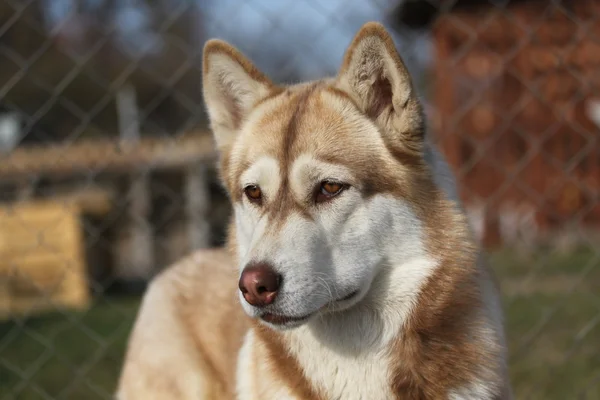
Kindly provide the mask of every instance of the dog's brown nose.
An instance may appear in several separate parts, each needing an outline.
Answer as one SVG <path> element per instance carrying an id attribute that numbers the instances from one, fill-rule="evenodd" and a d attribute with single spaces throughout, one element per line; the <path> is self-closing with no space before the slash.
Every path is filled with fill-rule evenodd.
<path id="1" fill-rule="evenodd" d="M 258 307 L 263 307 L 274 302 L 282 281 L 281 275 L 275 272 L 271 266 L 265 263 L 259 263 L 246 266 L 241 275 L 239 282 L 239 288 L 247 302 L 252 305 Z"/>

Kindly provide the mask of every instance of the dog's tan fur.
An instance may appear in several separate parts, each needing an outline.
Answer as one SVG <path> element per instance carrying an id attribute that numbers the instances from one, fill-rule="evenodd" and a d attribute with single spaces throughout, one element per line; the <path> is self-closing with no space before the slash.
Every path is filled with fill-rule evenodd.
<path id="1" fill-rule="evenodd" d="M 295 195 L 306 176 L 296 179 L 291 166 L 308 154 L 307 165 L 344 166 L 365 205 L 374 199 L 386 204 L 410 205 L 408 213 L 420 226 L 415 245 L 422 246 L 426 276 L 406 275 L 407 286 L 414 281 L 414 289 L 405 294 L 396 276 L 412 266 L 382 266 L 359 302 L 346 309 L 331 309 L 298 328 L 281 331 L 249 317 L 237 300 L 238 265 L 247 261 L 248 245 L 239 237 L 240 221 L 231 223 L 227 250 L 202 250 L 168 269 L 150 284 L 132 334 L 118 390 L 118 399 L 342 399 L 367 398 L 348 385 L 361 376 L 370 399 L 512 399 L 507 373 L 501 314 L 495 285 L 481 258 L 455 194 L 447 166 L 426 140 L 423 114 L 408 73 L 386 30 L 375 22 L 361 28 L 348 50 L 337 78 L 284 87 L 275 85 L 234 48 L 221 41 L 208 41 L 204 57 L 204 91 L 220 156 L 220 173 L 237 213 L 247 211 L 239 181 L 260 157 L 271 156 L 265 166 L 290 178 L 264 185 L 268 202 L 252 211 L 255 220 L 268 221 L 267 239 L 280 241 L 290 220 L 312 221 L 319 216 Z M 321 365 L 317 352 L 333 361 Z"/>

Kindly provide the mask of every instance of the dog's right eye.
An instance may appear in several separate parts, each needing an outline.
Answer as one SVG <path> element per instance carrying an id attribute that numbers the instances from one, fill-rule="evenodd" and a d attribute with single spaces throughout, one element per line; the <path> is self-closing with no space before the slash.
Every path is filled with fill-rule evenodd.
<path id="1" fill-rule="evenodd" d="M 262 192 L 259 186 L 255 185 L 249 185 L 244 188 L 244 192 L 247 197 L 251 202 L 256 203 L 260 203 L 262 199 Z"/>

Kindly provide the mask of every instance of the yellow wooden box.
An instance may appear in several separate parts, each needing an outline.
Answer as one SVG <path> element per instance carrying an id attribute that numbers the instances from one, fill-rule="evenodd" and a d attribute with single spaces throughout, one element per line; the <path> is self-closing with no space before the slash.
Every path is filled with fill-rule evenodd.
<path id="1" fill-rule="evenodd" d="M 87 283 L 83 236 L 79 214 L 79 209 L 76 204 L 47 201 L 37 201 L 0 206 L 0 317 L 28 314 L 65 308 L 85 308 L 89 303 L 89 291 Z"/>

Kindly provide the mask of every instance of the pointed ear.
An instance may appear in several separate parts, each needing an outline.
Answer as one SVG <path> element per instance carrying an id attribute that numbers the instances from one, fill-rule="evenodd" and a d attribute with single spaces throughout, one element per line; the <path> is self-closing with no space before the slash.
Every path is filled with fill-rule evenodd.
<path id="1" fill-rule="evenodd" d="M 421 151 L 424 138 L 424 119 L 421 105 L 413 87 L 412 80 L 404 63 L 397 51 L 393 41 L 386 29 L 380 23 L 370 22 L 364 25 L 355 36 L 345 54 L 342 66 L 337 78 L 337 86 L 349 94 L 363 111 L 381 128 L 384 135 L 391 135 L 390 142 L 395 144 L 400 139 L 405 150 Z"/>
<path id="2" fill-rule="evenodd" d="M 211 127 L 216 141 L 217 149 L 221 151 L 232 143 L 248 113 L 256 102 L 269 94 L 274 87 L 270 80 L 255 67 L 245 56 L 232 46 L 222 40 L 212 39 L 205 44 L 203 54 L 203 92 Z"/>

